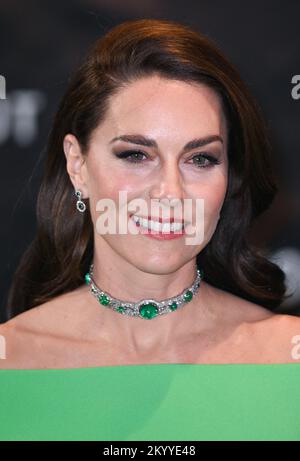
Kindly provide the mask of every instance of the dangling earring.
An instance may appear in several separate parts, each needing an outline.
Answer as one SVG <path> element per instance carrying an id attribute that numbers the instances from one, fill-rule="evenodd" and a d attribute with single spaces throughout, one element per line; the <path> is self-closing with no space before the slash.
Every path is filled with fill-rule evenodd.
<path id="1" fill-rule="evenodd" d="M 86 210 L 86 206 L 84 202 L 81 199 L 82 194 L 80 190 L 75 190 L 75 194 L 78 199 L 76 203 L 76 207 L 78 211 L 83 212 Z"/>

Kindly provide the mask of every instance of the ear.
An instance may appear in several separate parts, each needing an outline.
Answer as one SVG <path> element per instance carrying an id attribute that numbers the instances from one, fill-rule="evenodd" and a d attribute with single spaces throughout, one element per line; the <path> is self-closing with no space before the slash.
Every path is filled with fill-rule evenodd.
<path id="1" fill-rule="evenodd" d="M 82 198 L 88 198 L 89 194 L 88 195 L 87 179 L 88 177 L 86 167 L 86 160 L 82 153 L 81 148 L 77 139 L 73 134 L 67 134 L 64 138 L 63 145 L 64 153 L 66 157 L 66 167 L 71 181 L 75 189 L 79 189 L 82 193 Z"/>

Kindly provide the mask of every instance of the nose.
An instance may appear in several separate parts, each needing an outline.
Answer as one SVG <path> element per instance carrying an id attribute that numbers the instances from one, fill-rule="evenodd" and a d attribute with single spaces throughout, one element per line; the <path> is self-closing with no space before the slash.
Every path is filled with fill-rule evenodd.
<path id="1" fill-rule="evenodd" d="M 176 160 L 173 159 L 165 163 L 164 167 L 161 168 L 159 174 L 155 175 L 153 179 L 154 181 L 150 191 L 150 198 L 162 200 L 163 199 L 173 200 L 175 199 L 182 200 L 184 195 L 184 187 L 181 173 Z"/>

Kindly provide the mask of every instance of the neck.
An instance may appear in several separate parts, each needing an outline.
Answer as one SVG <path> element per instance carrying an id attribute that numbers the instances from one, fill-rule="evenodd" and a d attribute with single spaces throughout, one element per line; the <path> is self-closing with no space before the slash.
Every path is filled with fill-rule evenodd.
<path id="1" fill-rule="evenodd" d="M 152 351 L 156 348 L 163 349 L 176 342 L 177 338 L 191 334 L 204 323 L 204 318 L 207 314 L 204 299 L 205 290 L 203 281 L 201 280 L 199 289 L 194 298 L 176 311 L 161 315 L 149 320 L 123 315 L 101 305 L 88 293 L 88 301 L 93 304 L 97 318 L 101 325 L 101 337 L 118 348 L 129 350 L 135 354 L 148 351 Z M 176 296 L 184 290 L 192 285 L 195 280 L 197 268 L 196 259 L 174 271 L 166 270 L 161 264 L 159 269 L 148 267 L 142 269 L 132 265 L 115 253 L 105 257 L 101 248 L 101 258 L 97 251 L 94 254 L 94 279 L 99 288 L 114 297 L 125 302 L 138 302 L 144 299 L 152 299 L 160 301 Z"/>

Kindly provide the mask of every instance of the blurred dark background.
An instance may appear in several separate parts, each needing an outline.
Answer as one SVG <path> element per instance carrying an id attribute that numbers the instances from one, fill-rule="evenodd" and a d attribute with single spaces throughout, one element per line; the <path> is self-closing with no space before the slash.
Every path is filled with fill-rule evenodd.
<path id="1" fill-rule="evenodd" d="M 70 76 L 81 61 L 91 43 L 119 23 L 129 19 L 146 18 L 170 19 L 185 22 L 212 38 L 235 65 L 259 102 L 271 129 L 274 149 L 274 163 L 280 188 L 278 195 L 272 206 L 252 227 L 251 238 L 255 244 L 264 245 L 270 258 L 278 263 L 287 275 L 289 293 L 294 292 L 293 296 L 277 310 L 300 316 L 300 183 L 299 179 L 300 163 L 300 116 L 300 92 L 293 91 L 292 78 L 300 74 L 300 2 L 295 0 L 284 2 L 277 0 L 243 2 L 232 0 L 181 1 L 177 0 L 108 0 L 62 1 L 0 0 L 0 74 L 6 79 L 6 99 L 0 98 L 1 201 L 1 287 L 0 323 L 10 318 L 5 308 L 8 289 L 19 260 L 35 233 L 35 204 L 41 173 L 47 136 L 59 101 L 65 90 Z"/>

